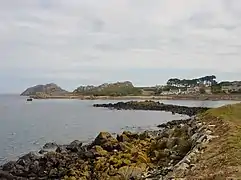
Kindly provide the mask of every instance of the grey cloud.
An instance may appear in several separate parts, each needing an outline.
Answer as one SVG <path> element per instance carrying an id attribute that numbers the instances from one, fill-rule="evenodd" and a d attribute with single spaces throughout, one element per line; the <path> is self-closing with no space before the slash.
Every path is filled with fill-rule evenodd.
<path id="1" fill-rule="evenodd" d="M 218 71 L 223 72 L 229 71 L 240 72 L 241 68 L 240 60 L 241 24 L 241 4 L 239 0 L 215 0 L 211 1 L 205 0 L 155 0 L 151 1 L 139 0 L 119 0 L 115 1 L 107 0 L 100 1 L 94 0 L 68 0 L 28 0 L 22 1 L 11 0 L 0 2 L 0 70 L 6 70 L 5 74 L 12 69 L 14 73 L 11 75 L 26 77 L 32 72 L 36 72 L 34 78 L 63 78 L 72 79 L 89 77 L 93 80 L 108 78 L 111 73 L 104 74 L 107 70 L 122 71 L 128 68 L 159 68 L 196 69 L 205 66 L 206 69 L 211 71 L 219 66 Z"/>

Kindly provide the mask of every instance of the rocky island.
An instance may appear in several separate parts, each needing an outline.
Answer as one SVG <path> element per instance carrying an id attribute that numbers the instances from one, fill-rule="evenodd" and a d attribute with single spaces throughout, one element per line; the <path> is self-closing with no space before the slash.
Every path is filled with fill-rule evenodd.
<path id="1" fill-rule="evenodd" d="M 126 131 L 114 137 L 109 132 L 100 132 L 93 142 L 89 144 L 82 144 L 81 140 L 76 140 L 67 145 L 60 145 L 53 143 L 47 143 L 39 153 L 29 153 L 15 161 L 8 162 L 0 168 L 0 179 L 11 180 L 43 179 L 88 180 L 99 180 L 108 179 L 112 180 L 147 179 L 153 180 L 158 179 L 205 179 L 239 179 L 241 171 L 240 141 L 241 111 L 241 104 L 234 104 L 221 107 L 200 112 L 196 111 L 196 116 L 185 120 L 175 120 L 159 126 L 161 130 L 155 131 L 147 131 L 140 133 L 134 133 Z"/>
<path id="2" fill-rule="evenodd" d="M 34 98 L 44 98 L 50 96 L 64 96 L 68 94 L 69 94 L 69 92 L 63 89 L 59 86 L 53 83 L 49 83 L 49 84 L 42 85 L 38 85 L 28 88 L 22 93 L 21 92 L 21 96 L 30 96 Z"/>

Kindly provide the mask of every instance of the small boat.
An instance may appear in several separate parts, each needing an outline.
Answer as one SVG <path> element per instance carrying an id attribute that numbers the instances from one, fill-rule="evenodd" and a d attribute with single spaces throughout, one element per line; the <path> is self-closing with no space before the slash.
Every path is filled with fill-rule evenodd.
<path id="1" fill-rule="evenodd" d="M 28 98 L 27 101 L 33 101 L 33 99 L 32 98 Z"/>

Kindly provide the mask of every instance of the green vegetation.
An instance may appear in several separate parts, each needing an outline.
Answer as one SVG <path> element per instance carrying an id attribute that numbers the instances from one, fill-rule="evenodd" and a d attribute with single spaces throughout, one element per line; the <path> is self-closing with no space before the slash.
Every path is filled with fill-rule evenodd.
<path id="1" fill-rule="evenodd" d="M 198 177 L 204 179 L 239 179 L 241 176 L 241 103 L 238 104 L 228 105 L 218 108 L 208 110 L 208 111 L 200 116 L 201 120 L 206 123 L 206 125 L 210 127 L 213 134 L 218 137 L 211 141 L 206 148 L 204 152 L 198 161 L 198 168 L 192 171 L 190 175 L 191 178 Z"/>
<path id="2" fill-rule="evenodd" d="M 198 78 L 192 79 L 184 79 L 172 78 L 167 81 L 167 85 L 171 86 L 184 87 L 191 87 L 201 84 L 210 85 L 210 86 L 218 83 L 216 81 L 216 76 L 212 75 L 210 76 L 206 76 Z"/>
<path id="3" fill-rule="evenodd" d="M 140 95 L 142 94 L 142 90 L 133 86 L 132 83 L 127 81 L 128 82 L 120 82 L 108 84 L 103 84 L 99 86 L 85 86 L 87 87 L 82 86 L 78 88 L 73 92 L 76 94 L 93 96 L 129 96 L 127 95 L 134 96 Z"/>

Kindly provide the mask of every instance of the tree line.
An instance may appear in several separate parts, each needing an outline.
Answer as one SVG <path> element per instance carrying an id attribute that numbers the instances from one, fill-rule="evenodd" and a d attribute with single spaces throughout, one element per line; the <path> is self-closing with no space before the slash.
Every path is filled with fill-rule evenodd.
<path id="1" fill-rule="evenodd" d="M 208 85 L 210 86 L 215 85 L 217 84 L 216 77 L 215 75 L 210 75 L 212 76 L 204 76 L 199 78 L 191 79 L 184 79 L 172 78 L 168 80 L 166 84 L 169 86 L 182 87 L 193 87 L 199 85 Z"/>

